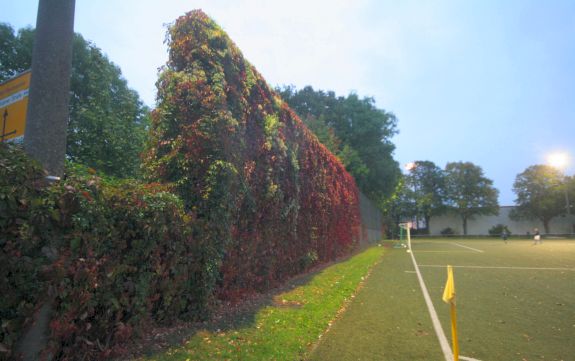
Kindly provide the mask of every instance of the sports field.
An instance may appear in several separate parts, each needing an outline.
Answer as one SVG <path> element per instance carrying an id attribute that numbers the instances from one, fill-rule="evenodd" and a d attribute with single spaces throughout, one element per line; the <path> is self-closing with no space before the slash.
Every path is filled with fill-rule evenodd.
<path id="1" fill-rule="evenodd" d="M 532 241 L 466 240 L 450 238 L 412 240 L 413 254 L 444 333 L 450 347 L 451 335 L 448 306 L 441 299 L 446 279 L 446 265 L 453 265 L 457 298 L 460 359 L 489 361 L 575 360 L 575 240 L 546 240 L 540 245 L 532 245 Z M 347 311 L 312 353 L 312 359 L 387 360 L 445 360 L 430 315 L 430 308 L 426 305 L 411 256 L 405 249 L 389 249 Z"/>
<path id="2" fill-rule="evenodd" d="M 492 241 L 422 240 L 412 242 L 412 249 L 446 334 L 450 335 L 447 305 L 441 304 L 441 295 L 446 279 L 445 265 L 450 264 L 454 266 L 461 354 L 481 360 L 575 360 L 575 241 L 546 240 L 540 245 L 533 245 L 531 241 Z"/>

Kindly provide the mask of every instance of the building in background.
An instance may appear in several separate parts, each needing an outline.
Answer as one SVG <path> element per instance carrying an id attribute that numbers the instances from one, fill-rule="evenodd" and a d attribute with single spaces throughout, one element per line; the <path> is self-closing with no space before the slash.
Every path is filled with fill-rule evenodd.
<path id="1" fill-rule="evenodd" d="M 505 225 L 513 235 L 525 235 L 533 233 L 534 227 L 540 230 L 544 229 L 542 222 L 538 220 L 526 220 L 516 221 L 509 218 L 509 215 L 514 206 L 501 206 L 498 215 L 488 216 L 476 216 L 472 219 L 468 219 L 468 235 L 489 235 L 489 230 L 493 227 L 499 224 Z M 457 214 L 448 213 L 441 216 L 432 217 L 430 221 L 430 235 L 441 235 L 441 232 L 447 228 L 451 228 L 456 234 L 463 234 L 462 223 L 461 219 Z M 559 216 L 552 219 L 549 224 L 550 234 L 567 234 L 571 233 L 571 225 L 575 220 L 573 214 L 569 217 L 565 216 Z"/>

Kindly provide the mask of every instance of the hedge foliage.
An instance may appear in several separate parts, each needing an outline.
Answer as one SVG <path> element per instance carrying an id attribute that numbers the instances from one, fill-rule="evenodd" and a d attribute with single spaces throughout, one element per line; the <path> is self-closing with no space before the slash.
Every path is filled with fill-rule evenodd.
<path id="1" fill-rule="evenodd" d="M 202 238 L 206 245 L 206 256 L 214 264 L 213 273 L 205 274 L 205 281 L 228 297 L 241 294 L 246 291 L 264 289 L 316 263 L 333 259 L 350 251 L 358 239 L 359 224 L 358 191 L 354 181 L 339 160 L 324 147 L 295 114 L 266 83 L 262 76 L 243 57 L 240 51 L 218 25 L 201 11 L 195 10 L 181 17 L 170 27 L 168 36 L 169 60 L 161 72 L 158 84 L 158 106 L 152 115 L 152 142 L 144 160 L 150 180 L 169 184 L 203 226 Z"/>
<path id="2" fill-rule="evenodd" d="M 170 59 L 158 81 L 158 107 L 153 114 L 150 144 L 144 158 L 149 184 L 103 178 L 80 166 L 69 166 L 65 179 L 52 185 L 45 184 L 43 170 L 17 147 L 0 143 L 0 360 L 14 357 L 14 346 L 42 303 L 51 305 L 50 339 L 45 351 L 56 359 L 106 359 L 123 353 L 127 339 L 135 337 L 150 323 L 169 322 L 175 318 L 202 319 L 215 296 L 233 300 L 245 293 L 266 289 L 317 263 L 331 260 L 352 250 L 359 238 L 358 191 L 353 179 L 338 160 L 320 143 L 247 61 L 223 31 L 201 11 L 193 11 L 178 19 L 169 30 Z"/>
<path id="3" fill-rule="evenodd" d="M 204 265 L 198 255 L 200 243 L 194 240 L 191 217 L 185 213 L 181 200 L 157 184 L 144 185 L 131 182 L 113 182 L 104 180 L 81 169 L 68 169 L 66 181 L 48 187 L 44 183 L 41 168 L 15 147 L 0 144 L 0 277 L 0 316 L 1 320 L 0 347 L 10 351 L 25 325 L 30 324 L 35 308 L 47 300 L 52 300 L 53 316 L 50 325 L 50 341 L 46 352 L 60 359 L 80 359 L 82 354 L 89 355 L 86 359 L 105 358 L 122 353 L 126 341 L 150 321 L 166 322 L 176 318 L 197 318 L 205 309 L 201 293 L 202 285 L 197 276 Z M 0 351 L 0 360 L 9 357 L 10 353 Z"/>
<path id="4" fill-rule="evenodd" d="M 0 143 L 0 291 L 0 361 L 9 357 L 9 351 L 18 338 L 26 318 L 32 314 L 42 292 L 38 292 L 43 287 L 42 269 L 50 262 L 41 250 L 47 243 L 39 238 L 39 229 L 52 228 L 43 226 L 51 223 L 51 218 L 57 214 L 51 212 L 54 208 L 50 200 L 45 200 L 41 187 L 42 170 L 39 165 L 27 159 L 24 154 L 16 149 Z"/>

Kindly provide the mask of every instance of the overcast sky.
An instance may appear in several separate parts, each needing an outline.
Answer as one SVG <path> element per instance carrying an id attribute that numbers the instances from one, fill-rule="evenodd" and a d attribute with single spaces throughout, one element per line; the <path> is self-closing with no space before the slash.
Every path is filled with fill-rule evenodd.
<path id="1" fill-rule="evenodd" d="M 511 205 L 515 198 L 511 188 L 516 175 L 531 165 L 545 163 L 547 154 L 556 151 L 568 152 L 572 158 L 566 174 L 575 174 L 575 0 L 460 0 L 413 1 L 371 0 L 293 0 L 287 1 L 259 0 L 215 0 L 197 1 L 175 0 L 76 0 L 75 30 L 98 46 L 122 71 L 130 86 L 137 90 L 146 104 L 154 106 L 157 68 L 166 63 L 165 25 L 192 9 L 201 8 L 224 29 L 271 86 L 292 84 L 299 88 L 310 84 L 316 89 L 333 90 L 340 96 L 355 91 L 358 95 L 374 97 L 378 106 L 397 115 L 399 134 L 392 139 L 396 145 L 395 158 L 402 165 L 415 160 L 431 160 L 441 167 L 452 161 L 470 161 L 480 166 L 500 191 L 500 204 Z M 38 0 L 0 0 L 0 20 L 18 28 L 35 25 Z"/>

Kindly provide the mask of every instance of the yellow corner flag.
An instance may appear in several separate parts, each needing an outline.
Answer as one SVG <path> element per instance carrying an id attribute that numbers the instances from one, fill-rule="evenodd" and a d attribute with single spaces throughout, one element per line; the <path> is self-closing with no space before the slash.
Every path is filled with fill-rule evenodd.
<path id="1" fill-rule="evenodd" d="M 454 282 L 453 269 L 451 265 L 447 265 L 447 279 L 442 299 L 446 303 L 450 304 L 451 321 L 452 337 L 453 353 L 454 361 L 459 361 L 459 352 L 457 332 L 456 312 L 455 303 L 455 295 L 456 295 Z"/>
<path id="2" fill-rule="evenodd" d="M 444 302 L 449 303 L 454 303 L 455 301 L 455 287 L 454 283 L 453 270 L 451 265 L 447 265 L 447 279 L 442 298 Z"/>

